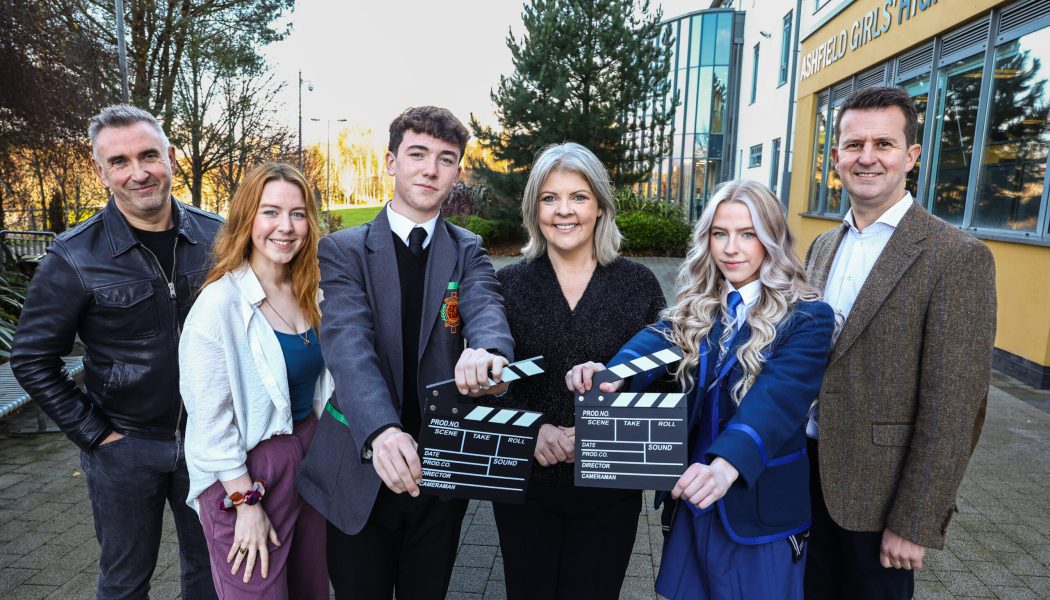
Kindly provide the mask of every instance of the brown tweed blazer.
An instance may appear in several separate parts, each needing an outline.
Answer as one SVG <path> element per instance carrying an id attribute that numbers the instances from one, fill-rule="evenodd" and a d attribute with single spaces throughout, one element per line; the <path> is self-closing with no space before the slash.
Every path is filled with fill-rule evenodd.
<path id="1" fill-rule="evenodd" d="M 956 495 L 983 421 L 988 389 L 996 318 L 995 272 L 992 254 L 982 242 L 945 223 L 915 203 L 902 219 L 867 278 L 833 348 L 819 398 L 819 458 L 823 492 L 831 517 L 843 528 L 854 531 L 880 531 L 887 528 L 922 546 L 942 549 L 947 525 L 954 511 Z M 811 282 L 819 289 L 823 289 L 846 228 L 844 224 L 819 236 L 810 247 L 806 263 Z"/>

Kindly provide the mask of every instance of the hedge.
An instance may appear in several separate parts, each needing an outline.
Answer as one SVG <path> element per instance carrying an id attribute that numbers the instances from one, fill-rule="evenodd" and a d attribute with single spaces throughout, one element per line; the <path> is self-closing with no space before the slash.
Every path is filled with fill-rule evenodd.
<path id="1" fill-rule="evenodd" d="M 616 218 L 617 225 L 624 238 L 622 250 L 636 252 L 640 251 L 679 256 L 683 255 L 690 241 L 691 227 L 681 217 L 644 211 L 632 211 L 618 214 Z"/>
<path id="2" fill-rule="evenodd" d="M 455 215 L 444 217 L 449 221 L 474 233 L 481 236 L 486 244 L 499 244 L 520 242 L 524 240 L 524 230 L 519 222 L 499 221 L 486 219 L 476 215 L 470 215 L 466 217 Z"/>

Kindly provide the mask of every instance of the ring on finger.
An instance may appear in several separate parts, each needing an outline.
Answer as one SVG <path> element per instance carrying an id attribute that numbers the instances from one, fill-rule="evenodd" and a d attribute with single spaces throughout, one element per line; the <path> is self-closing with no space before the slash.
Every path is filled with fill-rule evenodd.
<path id="1" fill-rule="evenodd" d="M 246 554 L 248 550 L 248 548 L 244 546 L 241 546 L 238 551 L 239 554 Z"/>

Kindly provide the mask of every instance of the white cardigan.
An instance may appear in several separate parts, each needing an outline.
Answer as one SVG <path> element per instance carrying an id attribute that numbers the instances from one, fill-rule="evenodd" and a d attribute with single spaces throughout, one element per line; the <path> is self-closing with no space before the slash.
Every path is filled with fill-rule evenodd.
<path id="1" fill-rule="evenodd" d="M 228 481 L 247 473 L 246 454 L 259 443 L 273 436 L 292 433 L 292 421 L 287 373 L 282 349 L 273 329 L 258 308 L 266 296 L 256 274 L 245 264 L 202 289 L 184 324 L 179 346 L 180 392 L 188 414 L 185 444 L 185 452 L 190 482 L 188 504 L 199 512 L 197 496 L 217 481 Z M 330 373 L 326 368 L 317 381 L 313 402 L 315 414 L 319 417 L 334 388 Z"/>

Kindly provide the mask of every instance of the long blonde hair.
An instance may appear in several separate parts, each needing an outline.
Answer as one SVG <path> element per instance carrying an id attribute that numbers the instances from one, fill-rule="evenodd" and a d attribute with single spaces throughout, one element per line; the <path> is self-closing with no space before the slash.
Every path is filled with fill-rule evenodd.
<path id="1" fill-rule="evenodd" d="M 231 203 L 229 216 L 217 235 L 212 249 L 213 265 L 203 285 L 209 284 L 223 277 L 226 272 L 235 270 L 250 257 L 253 247 L 251 236 L 254 222 L 264 188 L 267 183 L 278 180 L 287 182 L 299 187 L 303 195 L 308 225 L 308 233 L 300 250 L 293 258 L 290 265 L 293 293 L 306 321 L 314 328 L 320 325 L 320 312 L 317 299 L 320 277 L 317 250 L 320 234 L 317 208 L 311 196 L 309 184 L 304 177 L 295 167 L 283 162 L 269 162 L 253 168 L 240 184 Z"/>
<path id="2" fill-rule="evenodd" d="M 692 245 L 678 274 L 674 302 L 663 314 L 671 326 L 663 332 L 665 337 L 683 350 L 684 358 L 678 365 L 675 375 L 687 391 L 695 384 L 693 373 L 698 364 L 700 344 L 709 334 L 716 320 L 720 318 L 728 324 L 728 317 L 723 309 L 729 289 L 710 252 L 710 231 L 716 210 L 721 203 L 736 202 L 747 207 L 756 233 L 765 250 L 765 256 L 758 272 L 762 286 L 759 300 L 748 312 L 748 323 L 751 329 L 751 338 L 738 349 L 736 354 L 744 374 L 731 390 L 733 401 L 739 404 L 755 380 L 765 361 L 764 352 L 776 338 L 776 325 L 784 319 L 799 301 L 820 299 L 820 293 L 808 283 L 804 267 L 793 251 L 794 238 L 781 211 L 781 205 L 769 188 L 758 182 L 740 179 L 723 183 L 708 202 L 692 233 Z M 727 326 L 718 342 L 721 350 L 730 342 L 731 328 Z"/>

